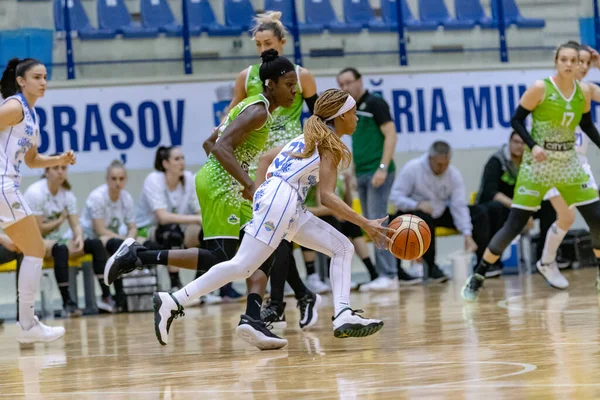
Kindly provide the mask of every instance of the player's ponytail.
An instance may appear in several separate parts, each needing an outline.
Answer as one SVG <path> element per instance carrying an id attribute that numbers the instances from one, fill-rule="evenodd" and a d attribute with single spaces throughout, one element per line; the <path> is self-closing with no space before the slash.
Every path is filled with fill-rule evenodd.
<path id="1" fill-rule="evenodd" d="M 281 23 L 281 17 L 282 13 L 278 11 L 266 11 L 266 13 L 258 14 L 254 19 L 255 26 L 250 30 L 253 40 L 257 32 L 268 31 L 272 31 L 275 37 L 280 41 L 284 39 L 287 33 L 285 26 Z"/>
<path id="2" fill-rule="evenodd" d="M 342 169 L 347 168 L 350 164 L 352 155 L 350 151 L 340 138 L 326 122 L 330 118 L 336 115 L 346 103 L 349 94 L 343 91 L 336 89 L 328 89 L 320 95 L 315 104 L 314 113 L 306 122 L 304 127 L 305 147 L 302 153 L 295 153 L 291 156 L 298 158 L 307 158 L 313 155 L 314 151 L 318 149 L 320 153 L 329 152 L 333 157 L 335 165 L 342 163 Z"/>
<path id="3" fill-rule="evenodd" d="M 26 72 L 33 67 L 42 63 L 38 60 L 31 58 L 22 59 L 14 58 L 9 60 L 0 80 L 0 93 L 4 99 L 14 95 L 21 91 L 21 89 L 17 82 L 17 77 L 24 77 Z"/>

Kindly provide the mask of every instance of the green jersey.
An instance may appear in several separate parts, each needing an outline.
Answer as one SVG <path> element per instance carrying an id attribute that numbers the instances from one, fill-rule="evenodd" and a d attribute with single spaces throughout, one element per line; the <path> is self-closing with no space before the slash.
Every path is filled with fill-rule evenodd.
<path id="1" fill-rule="evenodd" d="M 304 101 L 300 82 L 298 79 L 297 93 L 291 106 L 287 108 L 279 107 L 273 112 L 273 121 L 266 144 L 263 150 L 265 152 L 275 147 L 286 144 L 293 139 L 302 134 L 302 126 L 300 120 Z M 255 64 L 247 68 L 245 87 L 247 95 L 250 96 L 262 93 L 263 89 L 259 74 L 260 64 Z M 256 170 L 257 164 L 255 163 L 250 168 L 252 178 Z M 299 78 L 299 66 L 295 65 L 296 72 Z"/>
<path id="2" fill-rule="evenodd" d="M 565 98 L 556 86 L 552 78 L 544 79 L 545 93 L 543 101 L 535 108 L 532 114 L 533 119 L 531 135 L 535 142 L 545 150 L 547 156 L 545 161 L 536 163 L 530 149 L 526 147 L 522 163 L 520 167 L 513 198 L 513 207 L 534 211 L 539 209 L 543 198 L 555 196 L 550 189 L 555 188 L 569 206 L 577 206 L 597 201 L 598 193 L 581 164 L 574 149 L 575 135 L 575 129 L 579 124 L 585 108 L 585 97 L 579 84 L 575 82 L 575 90 L 569 98 Z"/>
<path id="3" fill-rule="evenodd" d="M 198 172 L 196 178 L 197 192 L 205 191 L 213 198 L 225 195 L 225 201 L 235 201 L 236 204 L 243 199 L 240 192 L 241 185 L 229 174 L 215 157 L 212 153 L 205 164 Z M 234 150 L 234 154 L 236 159 L 244 170 L 248 171 L 250 166 L 256 162 L 264 147 L 269 135 L 270 127 L 273 121 L 273 117 L 269 114 L 268 118 L 264 125 L 250 134 L 245 141 Z M 219 128 L 219 137 L 229 124 L 233 121 L 245 110 L 250 106 L 259 103 L 263 103 L 268 110 L 269 106 L 269 102 L 261 93 L 247 98 L 243 100 L 230 111 L 225 121 Z M 201 207 L 206 207 L 202 203 Z"/>
<path id="4" fill-rule="evenodd" d="M 575 81 L 575 89 L 570 98 L 565 98 L 556 86 L 552 78 L 548 78 L 544 80 L 545 92 L 543 101 L 533 110 L 532 115 L 533 120 L 531 134 L 534 141 L 546 151 L 547 159 L 540 163 L 534 161 L 531 150 L 526 147 L 523 157 L 523 164 L 520 169 L 520 174 L 526 174 L 529 181 L 551 185 L 571 183 L 582 181 L 587 182 L 585 175 L 578 160 L 574 147 L 575 143 L 575 129 L 579 124 L 583 114 L 585 105 L 585 97 L 579 84 Z"/>

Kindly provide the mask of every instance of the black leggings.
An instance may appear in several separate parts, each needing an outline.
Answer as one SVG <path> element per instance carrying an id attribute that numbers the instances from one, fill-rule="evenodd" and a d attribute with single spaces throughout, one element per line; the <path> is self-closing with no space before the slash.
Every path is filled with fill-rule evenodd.
<path id="1" fill-rule="evenodd" d="M 512 241 L 523 229 L 526 225 L 529 219 L 535 212 L 516 208 L 511 208 L 508 219 L 504 225 L 491 240 L 488 246 L 491 253 L 498 256 L 509 246 Z M 592 240 L 592 244 L 594 249 L 600 250 L 600 200 L 595 202 L 577 207 L 589 228 Z"/>

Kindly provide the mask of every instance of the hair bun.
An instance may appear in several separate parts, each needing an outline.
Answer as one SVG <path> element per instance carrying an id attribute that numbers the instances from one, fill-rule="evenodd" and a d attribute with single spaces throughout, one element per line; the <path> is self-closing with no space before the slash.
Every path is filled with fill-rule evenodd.
<path id="1" fill-rule="evenodd" d="M 281 20 L 282 12 L 280 11 L 266 11 L 268 12 L 264 13 L 270 17 L 272 21 L 279 21 Z"/>
<path id="2" fill-rule="evenodd" d="M 265 51 L 261 54 L 261 56 L 263 63 L 267 63 L 271 62 L 275 60 L 279 57 L 278 51 L 274 49 L 270 49 Z"/>
<path id="3" fill-rule="evenodd" d="M 576 46 L 580 46 L 580 43 L 576 42 L 578 41 L 571 40 L 567 42 L 567 44 Z"/>

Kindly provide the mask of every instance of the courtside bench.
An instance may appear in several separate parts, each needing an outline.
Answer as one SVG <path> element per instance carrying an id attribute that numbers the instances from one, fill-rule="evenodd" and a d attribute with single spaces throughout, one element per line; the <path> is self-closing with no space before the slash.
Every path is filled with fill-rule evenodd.
<path id="1" fill-rule="evenodd" d="M 69 260 L 69 291 L 71 298 L 77 299 L 77 275 L 80 270 L 83 270 L 83 278 L 86 306 L 84 312 L 86 314 L 93 314 L 98 312 L 95 293 L 95 276 L 92 264 L 92 256 L 87 254 L 81 257 Z M 42 268 L 42 275 L 40 284 L 42 315 L 43 319 L 50 317 L 49 313 L 54 311 L 52 306 L 54 295 L 54 289 L 56 285 L 53 271 L 54 265 L 53 260 L 44 260 Z M 6 263 L 0 264 L 0 273 L 16 273 L 17 269 L 17 261 L 15 260 Z"/>

